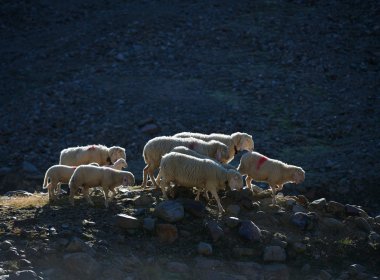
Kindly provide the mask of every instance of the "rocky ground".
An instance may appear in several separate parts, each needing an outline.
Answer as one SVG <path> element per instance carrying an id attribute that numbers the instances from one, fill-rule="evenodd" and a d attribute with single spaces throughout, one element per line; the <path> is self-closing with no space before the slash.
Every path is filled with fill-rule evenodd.
<path id="1" fill-rule="evenodd" d="M 6 1 L 0 6 L 0 99 L 0 195 L 15 190 L 40 191 L 45 170 L 58 161 L 60 151 L 69 146 L 93 144 L 118 145 L 126 148 L 129 169 L 140 183 L 144 163 L 141 155 L 144 144 L 152 137 L 186 131 L 233 133 L 243 131 L 253 135 L 256 150 L 270 157 L 301 166 L 306 172 L 306 181 L 300 186 L 287 185 L 284 191 L 285 197 L 302 195 L 310 201 L 322 198 L 355 208 L 371 227 L 354 228 L 364 221 L 344 211 L 338 215 L 323 211 L 308 217 L 318 224 L 313 229 L 294 233 L 289 229 L 293 224 L 281 221 L 292 216 L 293 206 L 284 201 L 281 211 L 267 207 L 265 201 L 236 215 L 241 220 L 251 220 L 264 232 L 257 243 L 245 243 L 238 234 L 238 229 L 225 224 L 225 217 L 217 222 L 225 234 L 221 240 L 213 241 L 203 220 L 215 219 L 215 213 L 207 209 L 205 217 L 194 219 L 185 210 L 185 217 L 175 224 L 179 238 L 170 245 L 158 243 L 156 230 L 147 231 L 140 226 L 131 234 L 110 226 L 111 218 L 118 214 L 127 212 L 142 223 L 159 201 L 157 193 L 150 209 L 127 211 L 123 204 L 129 194 L 120 195 L 114 208 L 106 211 L 101 207 L 91 208 L 81 205 L 75 210 L 64 204 L 25 208 L 1 206 L 3 225 L 0 230 L 1 250 L 15 257 L 14 261 L 2 262 L 0 275 L 32 266 L 36 273 L 44 272 L 44 277 L 59 277 L 60 266 L 65 255 L 76 253 L 66 247 L 75 241 L 84 246 L 79 252 L 91 255 L 91 261 L 104 267 L 107 261 L 113 262 L 116 273 L 123 272 L 123 277 L 186 277 L 175 273 L 182 269 L 188 277 L 211 277 L 201 269 L 204 262 L 215 260 L 213 273 L 226 273 L 215 278 L 246 277 L 284 270 L 293 277 L 307 274 L 312 277 L 327 273 L 334 277 L 349 273 L 377 274 L 374 255 L 378 252 L 370 236 L 373 231 L 379 233 L 375 219 L 380 213 L 379 194 L 380 117 L 379 88 L 380 34 L 379 1 L 314 1 L 310 0 L 278 1 L 104 1 L 81 0 L 77 1 Z M 280 256 L 285 251 L 286 260 L 274 265 L 263 261 L 264 250 L 277 238 L 287 242 L 281 245 Z M 326 218 L 343 232 L 342 237 L 325 233 L 322 223 Z M 199 257 L 197 246 L 200 241 L 210 244 L 214 252 L 205 259 Z M 293 254 L 293 238 L 301 243 L 303 252 Z M 262 212 L 264 222 L 274 219 L 272 229 L 253 214 Z M 73 255 L 67 262 L 77 262 L 88 255 Z M 109 260 L 101 259 L 102 253 L 108 252 Z M 47 264 L 58 262 L 50 272 Z M 301 202 L 306 211 L 315 211 Z M 358 262 L 365 267 L 349 267 Z M 276 232 L 281 233 L 284 237 L 274 238 Z M 21 261 L 24 255 L 31 264 Z M 241 154 L 232 163 L 237 165 Z M 174 270 L 169 268 L 174 260 Z"/>

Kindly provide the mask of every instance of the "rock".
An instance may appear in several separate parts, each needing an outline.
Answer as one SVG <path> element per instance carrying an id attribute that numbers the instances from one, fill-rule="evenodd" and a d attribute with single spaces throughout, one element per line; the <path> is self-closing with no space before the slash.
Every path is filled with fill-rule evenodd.
<path id="1" fill-rule="evenodd" d="M 189 266 L 187 264 L 179 262 L 168 262 L 167 264 L 167 268 L 170 272 L 181 273 L 188 273 L 190 270 Z"/>
<path id="2" fill-rule="evenodd" d="M 352 264 L 351 266 L 350 264 L 348 271 L 349 275 L 353 276 L 353 277 L 357 276 L 357 275 L 365 272 L 366 270 L 367 269 L 363 266 L 359 264 Z"/>
<path id="3" fill-rule="evenodd" d="M 307 213 L 308 211 L 302 206 L 298 204 L 294 204 L 296 205 L 293 205 L 292 210 L 293 213 L 301 212 L 303 213 Z"/>
<path id="4" fill-rule="evenodd" d="M 289 278 L 289 271 L 288 267 L 284 264 L 272 264 L 270 265 L 265 265 L 263 270 L 264 278 L 265 279 L 285 280 L 288 280 Z"/>
<path id="5" fill-rule="evenodd" d="M 159 126 L 157 124 L 153 123 L 148 123 L 150 124 L 147 124 L 140 128 L 140 131 L 145 134 L 152 135 L 157 134 L 161 130 Z"/>
<path id="6" fill-rule="evenodd" d="M 106 278 L 104 279 L 120 280 L 124 280 L 125 278 L 125 272 L 117 268 L 110 266 L 112 267 L 106 267 L 102 274 Z"/>
<path id="7" fill-rule="evenodd" d="M 138 207 L 146 207 L 150 206 L 155 202 L 155 198 L 151 195 L 145 194 L 138 196 L 133 200 L 135 206 Z"/>
<path id="8" fill-rule="evenodd" d="M 358 207 L 354 205 L 345 204 L 345 209 L 346 215 L 351 216 L 355 216 L 368 217 L 368 215 L 365 211 Z"/>
<path id="9" fill-rule="evenodd" d="M 255 262 L 233 262 L 232 265 L 232 267 L 236 272 L 241 273 L 247 277 L 249 279 L 263 279 L 259 276 L 261 276 L 262 266 L 259 264 Z"/>
<path id="10" fill-rule="evenodd" d="M 324 280 L 328 280 L 332 279 L 332 275 L 328 272 L 325 270 L 321 270 L 319 274 L 319 279 Z"/>
<path id="11" fill-rule="evenodd" d="M 96 278 L 96 275 L 97 277 L 100 266 L 100 264 L 90 255 L 86 253 L 82 252 L 79 252 L 75 253 L 70 253 L 63 256 L 63 264 L 67 271 L 73 274 L 77 275 L 77 277 L 84 278 Z"/>
<path id="12" fill-rule="evenodd" d="M 6 240 L 0 243 L 0 249 L 4 251 L 8 250 L 13 246 L 11 242 L 12 241 Z"/>
<path id="13" fill-rule="evenodd" d="M 3 176 L 11 173 L 12 172 L 12 168 L 8 167 L 0 167 L 0 176 Z"/>
<path id="14" fill-rule="evenodd" d="M 308 214 L 300 212 L 299 212 L 292 214 L 291 220 L 292 224 L 298 227 L 299 229 L 304 230 L 311 230 L 314 226 L 314 222 L 316 221 L 316 217 L 315 213 L 308 213 Z"/>
<path id="15" fill-rule="evenodd" d="M 298 195 L 296 199 L 297 199 L 297 201 L 301 206 L 306 207 L 308 206 L 309 202 L 309 200 L 303 195 Z"/>
<path id="16" fill-rule="evenodd" d="M 303 273 L 309 273 L 311 269 L 311 268 L 310 264 L 306 264 L 302 266 L 301 271 Z"/>
<path id="17" fill-rule="evenodd" d="M 361 217 L 356 217 L 354 220 L 357 227 L 362 230 L 366 232 L 366 233 L 370 233 L 372 231 L 372 227 L 371 226 L 365 218 Z"/>
<path id="18" fill-rule="evenodd" d="M 227 217 L 225 221 L 226 225 L 230 228 L 234 228 L 238 226 L 241 222 L 239 218 L 235 217 Z"/>
<path id="19" fill-rule="evenodd" d="M 238 205 L 232 204 L 228 206 L 226 210 L 227 210 L 227 213 L 233 216 L 238 216 L 240 212 L 240 206 Z"/>
<path id="20" fill-rule="evenodd" d="M 183 205 L 185 211 L 196 217 L 200 218 L 205 216 L 206 213 L 205 208 L 206 210 L 204 203 L 200 201 L 196 201 L 193 199 L 185 198 L 177 201 Z"/>
<path id="21" fill-rule="evenodd" d="M 21 270 L 23 271 L 18 271 L 12 274 L 10 274 L 10 277 L 6 279 L 8 280 L 30 280 L 39 279 L 38 275 L 32 270 Z"/>
<path id="22" fill-rule="evenodd" d="M 88 252 L 92 251 L 92 248 L 79 238 L 75 237 L 73 237 L 65 249 L 65 251 L 69 253 L 82 252 Z"/>
<path id="23" fill-rule="evenodd" d="M 325 198 L 320 198 L 322 199 L 315 200 L 309 204 L 310 208 L 314 209 L 315 210 L 323 211 L 326 210 L 327 203 Z"/>
<path id="24" fill-rule="evenodd" d="M 334 218 L 323 218 L 321 221 L 322 224 L 329 230 L 333 233 L 337 231 L 341 231 L 344 227 L 344 223 Z"/>
<path id="25" fill-rule="evenodd" d="M 154 218 L 146 217 L 148 218 L 144 218 L 143 223 L 143 228 L 148 231 L 154 231 L 155 227 L 156 219 L 152 219 Z"/>
<path id="26" fill-rule="evenodd" d="M 251 200 L 244 198 L 239 202 L 240 207 L 248 210 L 252 210 L 257 209 L 255 210 L 259 209 L 259 205 L 256 203 L 255 203 Z"/>
<path id="27" fill-rule="evenodd" d="M 339 202 L 331 201 L 327 203 L 327 211 L 336 215 L 339 217 L 342 217 L 345 213 L 345 206 Z"/>
<path id="28" fill-rule="evenodd" d="M 130 254 L 125 260 L 124 262 L 123 269 L 127 271 L 127 272 L 131 272 L 142 265 L 142 263 L 138 257 L 132 254 Z"/>
<path id="29" fill-rule="evenodd" d="M 370 243 L 375 244 L 380 244 L 380 234 L 377 233 L 373 231 L 371 232 L 370 233 L 368 237 Z"/>
<path id="30" fill-rule="evenodd" d="M 32 266 L 32 264 L 29 260 L 25 259 L 21 259 L 19 260 L 18 261 L 18 267 L 21 268 L 28 268 Z"/>
<path id="31" fill-rule="evenodd" d="M 176 222 L 182 220 L 184 217 L 184 207 L 179 203 L 174 201 L 168 200 L 163 202 L 162 202 L 155 207 L 155 209 L 154 214 L 158 217 L 167 222 Z"/>
<path id="32" fill-rule="evenodd" d="M 209 232 L 214 242 L 218 241 L 218 240 L 224 236 L 224 232 L 222 228 L 219 226 L 217 222 L 213 220 L 210 220 L 206 222 L 205 225 Z"/>
<path id="33" fill-rule="evenodd" d="M 156 225 L 156 232 L 160 241 L 161 242 L 168 243 L 172 243 L 177 240 L 178 236 L 178 231 L 176 226 L 171 224 L 160 224 Z"/>
<path id="34" fill-rule="evenodd" d="M 380 215 L 379 215 L 375 217 L 375 222 L 380 224 Z"/>
<path id="35" fill-rule="evenodd" d="M 121 228 L 129 230 L 130 229 L 136 229 L 140 227 L 140 223 L 138 219 L 132 216 L 130 216 L 126 214 L 117 214 L 115 217 L 115 225 Z"/>
<path id="36" fill-rule="evenodd" d="M 283 248 L 279 246 L 266 246 L 264 250 L 263 260 L 266 261 L 274 261 L 281 262 L 286 260 L 286 254 L 284 248 Z"/>
<path id="37" fill-rule="evenodd" d="M 5 252 L 5 255 L 4 253 L 6 259 L 9 260 L 17 260 L 21 258 L 20 254 L 18 253 L 16 248 L 13 247 L 11 248 Z"/>
<path id="38" fill-rule="evenodd" d="M 212 245 L 208 243 L 202 242 L 200 242 L 197 247 L 197 252 L 202 255 L 206 255 L 207 256 L 212 254 Z"/>
<path id="39" fill-rule="evenodd" d="M 242 221 L 238 232 L 241 237 L 246 240 L 251 241 L 260 241 L 261 239 L 261 233 L 260 229 L 251 221 L 249 220 L 246 220 Z"/>
<path id="40" fill-rule="evenodd" d="M 24 172 L 36 174 L 40 174 L 40 173 L 36 166 L 31 163 L 27 161 L 23 161 L 22 165 L 22 169 Z"/>
<path id="41" fill-rule="evenodd" d="M 297 242 L 293 243 L 293 246 L 292 246 L 295 252 L 299 254 L 301 254 L 305 252 L 306 252 L 307 247 L 306 244 L 305 244 L 301 242 Z"/>

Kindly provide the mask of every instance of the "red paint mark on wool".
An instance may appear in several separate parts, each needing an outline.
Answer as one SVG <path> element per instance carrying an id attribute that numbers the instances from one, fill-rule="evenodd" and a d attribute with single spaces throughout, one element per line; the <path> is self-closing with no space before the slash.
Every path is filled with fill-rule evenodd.
<path id="1" fill-rule="evenodd" d="M 196 144 L 193 142 L 189 144 L 188 148 L 192 150 L 194 149 Z"/>
<path id="2" fill-rule="evenodd" d="M 93 145 L 89 147 L 88 148 L 87 150 L 95 150 L 95 145 Z"/>
<path id="3" fill-rule="evenodd" d="M 257 163 L 256 168 L 256 170 L 259 170 L 263 163 L 268 160 L 268 158 L 264 156 L 262 156 Z"/>

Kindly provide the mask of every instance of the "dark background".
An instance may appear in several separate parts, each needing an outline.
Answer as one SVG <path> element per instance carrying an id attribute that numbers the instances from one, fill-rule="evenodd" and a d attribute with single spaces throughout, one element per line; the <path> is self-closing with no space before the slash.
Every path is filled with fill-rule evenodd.
<path id="1" fill-rule="evenodd" d="M 378 1 L 110 1 L 40 1 L 2 1 L 0 8 L 0 167 L 0 193 L 16 189 L 32 190 L 41 188 L 44 171 L 50 166 L 58 163 L 60 151 L 66 147 L 91 144 L 118 145 L 126 148 L 129 168 L 140 182 L 143 168 L 142 150 L 147 140 L 159 135 L 170 135 L 182 131 L 231 133 L 240 131 L 252 134 L 256 150 L 270 157 L 303 167 L 306 172 L 306 181 L 300 186 L 288 186 L 286 191 L 306 194 L 310 199 L 324 197 L 346 203 L 364 205 L 371 214 L 379 214 L 379 117 L 380 7 Z"/>

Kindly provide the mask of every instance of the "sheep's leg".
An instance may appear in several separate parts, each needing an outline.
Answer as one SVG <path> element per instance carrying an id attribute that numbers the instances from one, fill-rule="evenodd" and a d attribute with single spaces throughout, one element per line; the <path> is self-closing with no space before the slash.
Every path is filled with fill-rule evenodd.
<path id="1" fill-rule="evenodd" d="M 283 188 L 283 184 L 279 185 L 277 185 L 277 191 L 281 191 Z"/>
<path id="2" fill-rule="evenodd" d="M 274 186 L 270 185 L 270 186 L 272 190 L 272 202 L 274 205 L 277 204 L 276 201 L 276 186 Z"/>
<path id="3" fill-rule="evenodd" d="M 141 185 L 142 188 L 146 188 L 148 176 L 148 170 L 150 166 L 149 167 L 149 163 L 143 170 L 143 181 Z"/>
<path id="4" fill-rule="evenodd" d="M 199 201 L 199 197 L 201 192 L 201 190 L 199 187 L 197 190 L 197 195 L 195 199 L 197 201 Z"/>
<path id="5" fill-rule="evenodd" d="M 55 200 L 54 199 L 55 197 L 54 192 L 54 188 L 52 182 L 51 182 L 47 185 L 48 193 L 49 201 Z"/>
<path id="6" fill-rule="evenodd" d="M 251 182 L 252 182 L 252 177 L 251 177 L 247 175 L 246 180 L 245 178 L 246 184 L 246 186 L 251 189 L 252 192 L 254 192 Z"/>
<path id="7" fill-rule="evenodd" d="M 222 206 L 218 195 L 216 189 L 214 189 L 210 190 L 210 191 L 212 195 L 215 199 L 217 202 L 219 214 L 221 214 L 226 211 L 224 209 Z"/>
<path id="8" fill-rule="evenodd" d="M 155 179 L 155 180 L 158 186 L 159 184 L 160 186 L 161 177 L 160 172 L 159 172 L 156 178 Z"/>
<path id="9" fill-rule="evenodd" d="M 108 201 L 109 202 L 108 196 L 109 190 L 109 188 L 105 187 L 103 187 L 103 192 L 105 200 L 105 206 L 107 209 L 109 205 Z"/>
<path id="10" fill-rule="evenodd" d="M 72 185 L 70 187 L 70 193 L 69 200 L 72 206 L 74 206 L 75 202 L 74 204 L 74 197 L 77 191 L 77 187 Z"/>
<path id="11" fill-rule="evenodd" d="M 160 188 L 160 187 L 156 181 L 154 175 L 154 169 L 150 169 L 148 173 L 150 178 L 152 181 L 154 185 L 157 189 Z"/>
<path id="12" fill-rule="evenodd" d="M 85 186 L 84 186 L 82 190 L 83 192 L 83 194 L 88 204 L 92 205 L 93 206 L 94 204 L 89 195 L 89 188 Z"/>
<path id="13" fill-rule="evenodd" d="M 160 187 L 163 194 L 163 198 L 166 199 L 168 199 L 165 189 L 167 187 L 169 187 L 170 183 L 168 182 L 164 179 L 163 178 L 160 182 Z"/>
<path id="14" fill-rule="evenodd" d="M 205 188 L 204 191 L 204 196 L 208 201 L 210 199 L 208 193 L 208 192 Z"/>

